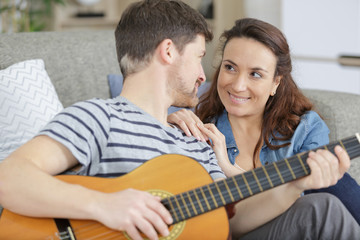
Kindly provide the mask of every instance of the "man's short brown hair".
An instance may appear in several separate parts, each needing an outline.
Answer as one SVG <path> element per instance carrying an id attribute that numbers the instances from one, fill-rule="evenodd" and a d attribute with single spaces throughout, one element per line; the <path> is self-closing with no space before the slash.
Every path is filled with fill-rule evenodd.
<path id="1" fill-rule="evenodd" d="M 117 54 L 120 68 L 124 77 L 130 74 L 140 71 L 149 63 L 156 48 L 164 39 L 171 39 L 175 44 L 177 50 L 181 53 L 185 45 L 194 40 L 198 34 L 204 35 L 206 41 L 212 40 L 213 34 L 209 29 L 205 19 L 199 12 L 181 1 L 175 0 L 146 0 L 131 4 L 124 12 L 115 31 Z"/>

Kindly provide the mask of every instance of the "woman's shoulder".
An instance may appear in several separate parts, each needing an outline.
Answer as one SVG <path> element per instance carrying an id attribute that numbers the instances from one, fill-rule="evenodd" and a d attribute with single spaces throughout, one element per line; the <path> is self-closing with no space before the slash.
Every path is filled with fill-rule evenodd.
<path id="1" fill-rule="evenodd" d="M 305 143 L 308 139 L 311 143 L 314 139 L 320 138 L 324 140 L 319 142 L 324 142 L 328 141 L 328 135 L 330 131 L 325 122 L 320 116 L 319 114 L 314 111 L 309 111 L 307 112 L 301 116 L 301 120 L 294 134 L 295 135 L 301 135 Z"/>
<path id="2" fill-rule="evenodd" d="M 317 128 L 320 126 L 326 128 L 327 128 L 327 126 L 325 122 L 322 118 L 317 112 L 313 111 L 307 111 L 306 113 L 301 116 L 301 120 L 298 127 L 302 125 L 309 131 L 311 129 L 315 127 Z"/>
<path id="3" fill-rule="evenodd" d="M 312 110 L 308 111 L 301 116 L 302 121 L 303 120 L 312 121 L 323 121 L 319 114 L 316 112 Z"/>

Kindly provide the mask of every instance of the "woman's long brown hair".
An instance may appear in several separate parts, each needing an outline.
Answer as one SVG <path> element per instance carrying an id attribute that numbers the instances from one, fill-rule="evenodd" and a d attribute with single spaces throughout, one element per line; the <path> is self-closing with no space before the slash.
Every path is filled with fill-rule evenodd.
<path id="1" fill-rule="evenodd" d="M 233 28 L 223 33 L 221 37 L 223 44 L 221 50 L 222 54 L 228 42 L 233 38 L 247 38 L 255 40 L 261 43 L 273 52 L 277 59 L 274 80 L 276 76 L 282 76 L 281 81 L 274 96 L 270 96 L 266 104 L 263 117 L 262 131 L 254 151 L 253 158 L 253 164 L 255 168 L 257 157 L 263 141 L 270 149 L 275 150 L 289 145 L 289 143 L 278 145 L 272 145 L 269 140 L 271 136 L 276 140 L 290 140 L 294 132 L 300 121 L 300 117 L 307 111 L 311 110 L 313 106 L 309 99 L 304 96 L 294 81 L 291 75 L 292 66 L 289 47 L 286 39 L 279 29 L 270 24 L 257 19 L 245 18 L 236 21 Z M 195 110 L 196 113 L 203 122 L 211 122 L 223 113 L 224 107 L 219 97 L 217 90 L 217 85 L 221 64 L 219 63 L 209 90 L 200 98 L 200 101 Z M 277 132 L 282 136 L 276 135 Z"/>

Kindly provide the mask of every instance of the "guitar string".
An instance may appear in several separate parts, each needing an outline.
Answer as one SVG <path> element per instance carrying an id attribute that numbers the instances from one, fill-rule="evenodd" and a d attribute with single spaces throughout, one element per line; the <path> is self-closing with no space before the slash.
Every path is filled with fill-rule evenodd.
<path id="1" fill-rule="evenodd" d="M 87 240 L 94 239 L 92 240 L 99 239 L 104 240 L 115 239 L 119 239 L 120 236 L 122 236 L 124 240 L 127 237 L 123 236 L 123 232 L 120 231 L 116 232 L 112 231 L 108 229 L 107 228 L 107 232 L 102 233 L 104 234 L 99 234 L 94 237 L 90 238 L 86 238 Z M 110 235 L 108 234 L 113 234 L 110 236 L 104 237 L 104 235 Z"/>
<path id="2" fill-rule="evenodd" d="M 105 231 L 96 235 L 92 235 L 91 237 L 87 236 L 86 239 L 88 240 L 95 239 L 101 237 L 101 239 L 108 239 L 103 236 L 109 234 L 113 233 L 117 235 L 120 235 L 114 230 L 112 230 L 101 224 L 97 222 L 92 222 L 94 223 L 83 224 L 85 225 L 78 226 L 75 228 L 73 228 L 73 229 L 76 234 L 76 236 L 81 238 L 81 234 L 87 234 L 92 231 L 95 231 L 102 228 L 106 228 L 107 231 Z M 111 237 L 110 235 L 109 237 Z"/>
<path id="3" fill-rule="evenodd" d="M 180 211 L 184 212 L 184 207 L 183 207 L 179 209 L 178 208 L 173 211 L 171 211 L 173 214 L 175 210 L 175 213 L 179 216 L 180 216 L 179 213 Z M 258 188 L 257 184 L 255 183 L 249 185 L 251 189 Z M 290 177 L 291 180 L 292 178 L 293 177 L 289 174 L 284 174 L 283 177 L 285 178 Z M 204 207 L 205 203 L 204 205 L 205 200 L 202 199 L 198 204 L 202 204 Z M 226 198 L 226 202 L 228 203 L 232 202 L 227 196 Z M 265 185 L 263 184 L 268 182 L 266 180 L 262 181 L 261 180 L 261 185 Z M 216 200 L 217 199 L 219 199 L 219 195 L 217 192 L 215 195 Z M 231 192 L 233 196 L 236 195 L 236 191 L 233 191 Z M 244 198 L 248 197 L 251 195 L 247 192 L 246 196 Z M 218 202 L 221 207 L 223 205 L 219 200 Z M 194 214 L 193 210 L 192 212 L 192 216 L 197 215 L 199 214 Z M 242 200 L 243 198 L 236 197 L 238 198 L 236 199 Z M 187 203 L 187 207 L 190 207 L 190 205 L 191 204 Z M 292 169 L 295 170 L 296 173 L 295 167 L 294 169 Z M 243 191 L 244 193 L 245 195 L 245 191 Z M 182 218 L 179 219 L 183 220 Z M 212 204 L 211 204 L 212 206 L 214 205 Z M 189 217 L 191 217 L 190 215 Z"/>
<path id="4" fill-rule="evenodd" d="M 106 240 L 113 239 L 119 239 L 119 237 L 122 237 L 122 239 L 127 239 L 124 235 L 124 231 L 120 231 L 112 230 L 104 226 L 99 223 L 93 223 L 93 225 L 99 226 L 96 228 L 103 227 L 101 228 L 106 228 L 107 231 L 105 231 L 97 235 L 92 235 L 90 239 L 87 235 L 86 238 L 87 240 L 96 239 Z M 81 229 L 82 232 L 87 231 L 87 233 L 94 230 L 94 228 L 90 229 L 86 229 L 82 227 L 84 226 L 80 226 L 75 229 Z M 78 232 L 80 232 L 80 230 L 78 230 L 74 233 L 76 233 L 76 237 L 81 238 L 82 238 L 80 234 L 83 234 Z M 111 236 L 104 237 L 104 235 L 108 235 L 111 234 Z"/>
<path id="5" fill-rule="evenodd" d="M 106 228 L 107 231 L 105 231 L 99 234 L 95 235 L 92 235 L 89 239 L 89 236 L 86 236 L 86 238 L 87 240 L 96 239 L 106 240 L 113 239 L 119 239 L 119 237 L 122 237 L 122 239 L 127 239 L 123 234 L 125 233 L 122 231 L 118 231 L 110 229 L 103 225 L 97 222 L 92 222 L 94 223 L 85 224 L 74 228 L 74 232 L 75 232 L 77 237 L 82 238 L 81 235 L 82 234 L 88 234 L 88 233 L 97 229 L 104 228 Z M 111 236 L 107 236 L 105 239 L 104 235 L 108 235 L 111 234 Z M 84 239 L 85 237 L 85 236 L 83 237 Z"/>
<path id="6" fill-rule="evenodd" d="M 85 231 L 88 230 L 87 234 L 85 233 L 83 237 L 79 233 L 75 232 L 75 236 L 80 239 L 86 239 L 88 240 L 93 239 L 91 240 L 99 239 L 103 240 L 112 239 L 119 239 L 120 236 L 122 236 L 123 232 L 119 231 L 113 231 L 110 229 L 103 230 L 103 232 L 99 234 L 96 235 L 92 234 L 91 237 L 87 236 L 91 233 L 92 230 L 84 229 Z M 107 235 L 112 234 L 109 236 Z M 122 238 L 125 239 L 125 237 Z M 105 236 L 106 235 L 108 236 Z"/>
<path id="7" fill-rule="evenodd" d="M 355 156 L 360 155 L 360 149 L 357 142 L 356 143 L 351 139 L 346 139 L 342 141 L 344 145 L 350 144 L 354 143 L 355 145 L 347 147 L 345 148 L 350 156 L 353 155 Z M 89 226 L 94 226 L 86 231 L 90 231 L 103 226 L 95 222 L 94 223 L 83 225 L 75 229 L 82 229 L 80 230 L 76 230 L 80 232 L 85 230 L 83 229 Z M 191 202 L 193 202 L 191 194 L 194 192 L 195 197 L 195 189 L 190 192 L 190 198 L 183 196 L 186 202 L 185 206 L 192 212 L 192 207 Z M 229 192 L 228 190 L 224 191 L 225 190 L 219 192 L 214 188 L 215 184 L 211 184 L 212 189 L 215 194 L 213 194 L 214 198 L 217 199 L 222 195 L 223 196 L 222 192 Z M 302 173 L 304 172 L 302 167 L 297 165 L 296 167 L 291 167 L 295 175 L 298 173 Z M 249 185 L 250 189 L 259 188 L 259 187 L 256 181 L 252 181 Z M 267 178 L 264 177 L 259 180 L 260 185 L 263 187 L 264 183 L 269 184 L 269 182 Z M 292 179 L 292 174 L 288 171 L 283 174 L 282 173 L 282 177 L 286 179 L 290 176 Z M 332 151 L 335 146 L 339 144 L 338 142 L 327 145 Z M 103 233 L 92 237 L 93 238 L 87 238 L 90 240 L 101 236 L 103 240 L 103 237 L 106 232 Z M 237 190 L 230 190 L 230 194 L 233 196 L 235 195 L 239 195 Z M 279 177 L 276 173 L 271 173 L 269 176 L 272 180 L 274 176 Z M 277 163 L 280 167 L 284 167 L 282 165 L 287 164 L 282 161 Z M 200 203 L 196 205 L 202 204 L 204 207 L 205 198 L 204 201 L 201 197 Z M 229 203 L 230 198 L 226 197 L 225 202 Z M 107 233 L 117 233 L 111 230 Z M 222 201 L 220 204 L 218 205 L 223 205 Z M 240 200 L 244 199 L 245 198 L 240 198 Z M 174 195 L 179 196 L 180 194 Z M 236 198 L 237 200 L 240 196 Z M 183 211 L 182 209 L 178 211 Z M 245 196 L 248 197 L 249 195 Z M 198 202 L 200 201 L 195 201 Z"/>
<path id="8" fill-rule="evenodd" d="M 196 189 L 190 192 L 191 197 L 189 198 L 188 199 L 185 195 L 184 197 L 188 200 L 186 205 L 186 206 L 181 207 L 180 209 L 178 208 L 171 209 L 173 214 L 175 214 L 178 216 L 182 215 L 178 213 L 182 213 L 186 212 L 183 210 L 186 208 L 192 209 L 190 205 L 193 198 L 194 200 L 194 196 L 196 193 Z M 217 200 L 217 202 L 219 205 L 223 205 L 222 202 L 219 202 L 220 195 L 217 190 L 215 185 L 213 184 L 212 183 L 211 188 L 216 194 L 214 195 Z M 202 198 L 200 198 L 202 200 L 198 201 L 195 201 L 195 202 L 199 203 L 194 205 L 201 205 L 205 208 L 208 209 L 204 204 L 206 200 Z M 179 197 L 180 193 L 179 195 L 173 197 L 168 200 L 171 201 L 176 197 Z M 217 204 L 213 201 L 211 201 L 211 206 L 213 206 Z M 254 186 L 255 185 L 251 184 L 250 186 L 253 190 Z M 206 192 L 208 196 L 208 192 L 209 193 L 205 187 L 205 192 Z M 262 181 L 261 183 L 263 186 L 264 181 Z M 274 175 L 270 175 L 271 178 Z M 232 192 L 232 195 L 234 195 L 234 192 Z M 228 202 L 228 198 L 226 201 Z M 190 212 L 194 213 L 193 211 Z M 189 202 L 190 200 L 190 203 L 187 203 Z"/>
<path id="9" fill-rule="evenodd" d="M 352 146 L 354 147 L 347 148 L 347 149 L 349 153 L 349 155 L 353 155 L 357 156 L 360 155 L 360 148 L 357 146 Z M 264 182 L 263 180 L 260 185 L 264 185 L 263 184 L 265 181 L 267 184 L 268 180 L 264 178 L 263 177 Z M 284 165 L 284 162 L 277 162 L 280 167 L 281 164 Z M 296 156 L 295 159 L 289 159 L 289 161 L 297 161 Z M 263 174 L 263 173 L 260 168 L 259 172 Z M 254 183 L 256 187 L 257 184 Z M 253 188 L 253 185 L 250 187 Z M 304 171 L 300 171 L 301 173 Z M 269 176 L 271 177 L 274 175 Z M 301 167 L 300 169 L 302 170 Z M 285 176 L 287 177 L 286 174 Z M 302 160 L 304 160 L 303 158 Z M 287 166 L 286 167 L 287 169 Z M 294 170 L 294 167 L 293 168 Z"/>
<path id="10" fill-rule="evenodd" d="M 350 155 L 359 156 L 360 154 L 360 149 L 359 144 L 354 145 L 356 146 L 348 147 L 347 150 L 349 154 Z M 295 169 L 295 167 L 292 167 L 292 169 L 296 175 L 299 173 L 303 174 L 302 173 L 304 172 L 302 168 L 303 167 L 301 167 L 297 165 Z M 264 186 L 264 183 L 269 184 L 267 178 L 263 177 L 260 182 L 260 186 Z M 251 189 L 254 189 L 254 187 L 259 188 L 257 183 L 254 180 L 250 186 Z M 283 177 L 286 178 L 290 177 L 291 180 L 292 175 L 289 174 L 289 172 L 284 172 L 287 174 L 282 174 Z M 236 191 L 231 191 L 229 192 L 233 195 L 239 195 L 235 193 L 238 191 L 234 190 Z M 282 167 L 279 165 L 285 165 L 285 162 L 278 162 L 279 167 Z M 271 180 L 274 176 L 274 174 L 270 174 L 270 178 Z M 258 172 L 259 175 L 259 171 L 262 175 L 263 173 L 260 168 L 260 170 L 256 171 Z M 294 159 L 288 160 L 291 161 L 297 161 Z M 232 199 L 227 198 L 227 202 L 228 201 Z M 337 145 L 336 143 L 334 146 Z M 286 168 L 288 168 L 287 165 Z"/>
<path id="11" fill-rule="evenodd" d="M 296 175 L 299 173 L 303 173 L 303 171 L 302 167 L 293 167 L 292 169 Z M 259 188 L 257 183 L 253 181 L 250 185 L 249 183 L 250 188 L 252 189 L 256 188 L 257 189 Z M 288 172 L 286 174 L 282 174 L 283 178 L 287 179 L 288 178 L 292 179 L 292 175 Z M 264 186 L 264 183 L 268 184 L 269 183 L 267 179 L 263 178 L 260 182 L 260 185 Z M 232 199 L 227 196 L 225 196 L 226 198 L 226 202 L 228 203 L 233 201 L 230 200 Z M 238 195 L 236 190 L 232 191 L 229 192 L 234 196 L 234 195 Z M 216 193 L 215 196 L 216 199 L 219 199 L 219 195 L 222 193 Z M 355 151 L 358 155 L 360 154 L 360 150 L 356 148 Z M 350 152 L 351 155 L 353 149 L 351 148 L 347 150 Z M 271 173 L 270 178 L 274 178 L 274 174 L 272 174 Z M 222 205 L 221 202 L 218 201 L 219 205 Z M 243 199 L 239 196 L 236 198 L 240 198 L 240 200 Z M 250 196 L 249 195 L 248 193 L 246 197 Z M 202 204 L 203 200 L 199 203 Z M 225 193 L 228 192 L 226 189 Z M 278 177 L 276 173 L 275 175 L 277 177 Z"/>
<path id="12" fill-rule="evenodd" d="M 85 225 L 80 226 L 76 228 L 76 235 L 81 234 L 81 232 L 88 231 L 92 231 L 95 229 L 105 227 L 100 224 L 96 222 L 92 223 L 89 223 Z M 117 232 L 107 229 L 109 230 L 97 235 L 94 235 L 90 238 L 86 238 L 90 240 L 95 239 L 101 237 L 101 239 L 108 240 L 106 239 L 116 238 L 117 240 L 119 234 Z M 357 146 L 353 146 L 346 149 L 349 155 L 356 155 L 354 156 L 360 155 L 360 148 Z M 299 173 L 303 173 L 303 171 L 302 167 L 297 166 L 292 168 L 294 174 Z M 268 184 L 269 183 L 267 179 L 265 178 L 261 178 L 259 182 L 260 182 L 260 185 L 264 186 L 264 183 Z M 254 189 L 254 187 L 258 188 L 258 184 L 254 181 L 249 184 L 250 189 Z M 284 173 L 286 174 L 282 174 L 282 177 L 286 179 L 289 177 L 293 177 L 291 175 L 288 171 Z M 220 194 L 216 190 L 214 195 L 215 199 L 218 199 Z M 270 174 L 269 176 L 272 180 L 274 176 L 279 177 L 278 174 Z M 186 206 L 190 209 L 191 209 L 191 203 L 186 202 Z M 237 191 L 238 190 L 234 191 L 230 191 L 230 192 L 233 196 L 236 195 Z M 104 239 L 104 235 L 111 234 L 115 234 L 115 236 L 109 236 L 105 238 Z M 203 204 L 204 205 L 205 200 L 201 200 L 199 204 Z M 226 197 L 226 200 L 227 204 L 230 199 Z M 187 200 L 192 201 L 191 198 L 186 198 Z M 211 185 L 212 188 L 216 185 Z M 284 162 L 280 162 L 283 164 L 284 166 Z M 190 194 L 191 195 L 193 191 L 191 191 Z M 240 200 L 241 200 L 245 198 L 240 198 Z M 82 229 L 80 230 L 77 229 Z"/>
<path id="13" fill-rule="evenodd" d="M 258 184 L 254 181 L 249 184 L 249 187 L 252 189 L 258 188 Z M 287 179 L 289 177 L 293 178 L 292 177 L 291 173 L 282 174 L 283 178 Z M 300 168 L 301 172 L 300 170 L 301 174 L 303 171 L 302 167 L 297 167 L 299 168 L 293 168 L 293 171 L 297 173 L 300 171 L 298 171 Z M 264 183 L 268 183 L 267 179 L 264 178 L 264 179 L 260 181 L 260 185 L 264 185 Z M 180 211 L 184 211 L 182 207 L 181 208 L 181 209 L 176 208 L 175 211 L 177 213 Z M 220 194 L 217 192 L 214 197 L 217 199 L 219 199 Z M 273 178 L 275 175 L 277 178 L 280 177 L 276 174 L 272 174 L 271 173 L 270 178 Z M 203 199 L 201 199 L 199 204 L 205 205 L 204 204 L 205 200 Z M 247 192 L 248 194 L 243 198 L 238 199 L 241 200 L 247 197 L 251 196 L 247 190 Z M 232 195 L 239 195 L 237 194 L 233 194 L 237 192 L 236 190 L 233 191 L 231 191 Z M 226 202 L 229 203 L 231 199 L 227 198 L 226 197 Z M 218 202 L 219 205 L 224 205 L 220 202 Z M 245 192 L 246 191 L 243 191 L 243 195 Z M 187 204 L 188 207 L 191 205 Z"/>
<path id="14" fill-rule="evenodd" d="M 360 155 L 360 151 L 359 144 L 350 147 L 346 147 L 346 149 L 349 155 L 356 155 L 354 156 Z M 179 213 L 181 210 L 184 214 L 184 209 L 186 208 L 190 209 L 193 214 L 191 215 L 194 215 L 194 213 L 191 209 L 191 203 L 187 203 L 184 207 L 181 207 L 181 209 L 176 208 L 174 212 Z M 299 173 L 303 173 L 304 172 L 302 166 L 297 166 L 299 167 L 292 167 L 292 169 L 295 175 Z M 250 189 L 259 188 L 258 183 L 254 181 L 249 184 Z M 292 174 L 288 172 L 285 172 L 285 174 L 282 174 L 282 177 L 287 179 L 288 178 L 292 179 Z M 268 179 L 264 178 L 259 181 L 259 182 L 262 187 L 264 183 L 268 184 Z M 214 195 L 215 199 L 219 199 L 221 194 L 217 193 L 215 194 Z M 348 142 L 346 140 L 343 141 L 345 145 L 349 143 L 347 142 L 353 143 L 354 142 L 350 139 Z M 233 196 L 239 194 L 236 194 L 237 190 L 233 190 L 235 191 L 230 191 L 230 192 Z M 283 162 L 277 162 L 277 163 L 281 168 L 282 166 L 279 165 L 284 165 L 287 163 Z M 231 198 L 226 197 L 226 203 L 231 202 Z M 270 179 L 275 176 L 274 175 L 278 177 L 277 174 L 270 174 Z M 205 200 L 201 199 L 200 204 L 204 205 Z M 210 186 L 213 188 L 214 192 L 217 192 L 216 188 L 214 188 L 215 185 Z M 223 205 L 222 202 L 218 201 L 217 202 L 218 205 Z M 333 146 L 334 147 L 340 143 L 334 143 Z M 295 158 L 290 160 L 295 161 Z M 224 192 L 228 192 L 227 189 L 226 191 L 222 191 Z M 191 191 L 190 194 L 191 195 L 193 191 Z M 189 199 L 187 200 L 191 201 L 193 200 Z M 288 168 L 287 165 L 286 168 Z M 248 194 L 247 197 L 249 196 Z"/>
<path id="15" fill-rule="evenodd" d="M 219 199 L 221 194 L 217 191 L 215 191 L 215 185 L 210 186 L 212 187 L 215 193 L 214 195 L 215 199 Z M 257 182 L 253 181 L 249 184 L 250 189 L 255 189 L 255 187 L 258 188 L 258 186 Z M 264 183 L 268 183 L 268 180 L 264 178 L 259 181 L 260 185 L 264 185 Z M 302 167 L 297 168 L 293 168 L 293 171 L 297 173 L 299 172 L 298 170 L 300 169 L 301 171 L 300 170 L 301 174 L 303 171 Z M 237 190 L 233 190 L 229 192 L 234 196 L 239 195 L 238 193 L 237 195 Z M 290 173 L 288 174 L 282 174 L 283 178 L 287 178 L 292 176 L 291 175 Z M 270 174 L 270 178 L 278 177 L 278 176 L 275 172 L 274 174 Z M 203 199 L 201 199 L 199 204 L 202 204 L 206 201 Z M 230 202 L 228 201 L 232 199 L 227 197 L 226 197 L 226 202 Z M 220 205 L 223 205 L 222 202 L 218 201 L 219 206 Z M 250 195 L 248 191 L 246 191 L 249 194 L 246 194 L 246 197 Z M 224 192 L 228 192 L 227 189 L 226 191 L 222 191 Z M 245 190 L 244 192 L 243 190 L 243 194 L 245 194 Z M 237 200 L 240 197 L 236 197 Z M 176 211 L 178 208 L 174 211 L 178 212 L 180 211 Z M 189 207 L 190 205 L 188 204 L 187 206 Z M 192 194 L 192 193 L 193 192 L 189 193 Z M 182 211 L 184 210 L 179 210 Z M 214 205 L 213 203 L 212 205 Z M 240 199 L 241 201 L 241 198 Z"/>
<path id="16" fill-rule="evenodd" d="M 186 206 L 185 206 L 180 208 L 175 208 L 170 212 L 175 212 L 179 216 L 178 212 L 183 211 Z M 255 185 L 258 189 L 258 186 L 256 182 L 251 182 L 249 185 L 250 188 L 253 189 Z M 204 206 L 205 199 L 200 198 L 202 199 L 199 201 L 201 202 L 197 201 L 199 204 L 197 205 L 201 204 Z M 217 191 L 213 191 L 216 192 L 215 197 L 217 200 L 218 198 L 219 200 L 221 192 L 220 195 Z M 259 183 L 262 185 L 264 185 L 265 181 L 267 184 L 267 180 L 265 179 L 264 179 Z M 290 174 L 283 174 L 283 177 L 286 178 L 292 175 Z M 278 176 L 275 172 L 275 174 L 270 175 L 270 177 L 276 176 L 277 178 Z M 223 205 L 222 202 L 217 202 L 220 204 L 218 205 Z M 210 186 L 214 189 L 215 189 L 214 185 Z M 191 207 L 190 206 L 187 202 L 187 207 Z M 244 197 L 247 197 L 251 194 L 248 194 Z M 297 169 L 294 168 L 295 172 L 297 172 Z M 233 190 L 232 194 L 235 195 L 237 195 L 233 193 L 235 192 Z M 298 168 L 302 170 L 300 171 L 303 172 L 302 168 Z M 230 199 L 227 199 L 227 203 L 228 201 Z M 212 206 L 215 204 L 211 204 Z M 191 191 L 190 196 L 192 193 Z M 211 210 L 210 208 L 209 210 Z M 241 198 L 240 199 L 241 201 Z"/>
<path id="17" fill-rule="evenodd" d="M 81 234 L 81 232 L 88 231 L 88 232 L 98 228 L 105 227 L 95 222 L 94 223 L 83 225 L 76 228 L 76 234 Z M 108 229 L 108 231 L 97 235 L 93 235 L 92 237 L 86 239 L 95 239 L 99 237 L 102 239 L 110 239 L 114 236 L 109 236 L 106 238 L 103 236 L 111 233 L 115 234 L 114 239 L 119 237 L 117 232 Z M 356 142 L 354 146 L 346 147 L 347 152 L 350 156 L 352 155 L 356 156 L 360 155 L 360 149 Z M 219 199 L 220 195 L 224 196 L 227 204 L 232 201 L 221 192 L 228 192 L 228 190 L 219 192 L 215 188 L 213 183 L 211 186 L 215 193 L 213 195 L 215 199 Z M 190 210 L 193 216 L 194 216 L 191 203 L 194 200 L 185 196 L 183 196 L 186 202 L 185 206 Z M 258 184 L 253 180 L 249 185 L 250 189 L 259 188 Z M 301 170 L 300 173 L 303 173 L 303 169 L 299 167 L 291 167 L 295 175 L 297 174 L 299 169 Z M 264 177 L 259 180 L 261 186 L 270 182 Z M 286 179 L 293 176 L 288 172 L 284 172 L 286 173 L 281 176 Z M 231 190 L 230 193 L 233 196 L 238 194 L 236 190 Z M 328 147 L 332 150 L 339 143 L 335 143 L 332 147 L 329 143 Z M 280 177 L 276 174 L 270 174 L 269 176 L 271 180 L 275 176 Z M 201 200 L 199 204 L 205 205 L 202 203 L 206 200 Z M 278 161 L 279 168 L 281 164 L 284 165 L 282 161 L 280 165 Z M 218 202 L 219 205 L 223 205 L 222 202 Z M 342 142 L 346 145 L 348 143 L 345 141 Z M 179 211 L 185 212 L 181 208 Z M 354 143 L 351 140 L 350 143 Z M 190 194 L 191 195 L 193 191 L 191 191 Z M 245 197 L 240 199 L 240 200 L 244 199 Z M 78 231 L 77 229 L 82 229 Z"/>

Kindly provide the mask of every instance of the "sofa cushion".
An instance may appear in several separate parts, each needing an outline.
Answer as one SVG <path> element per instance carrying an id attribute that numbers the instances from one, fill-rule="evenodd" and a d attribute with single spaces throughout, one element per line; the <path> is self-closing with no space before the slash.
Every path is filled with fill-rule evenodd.
<path id="1" fill-rule="evenodd" d="M 122 89 L 123 81 L 123 77 L 122 75 L 114 74 L 109 74 L 107 77 L 110 90 L 111 98 L 114 98 L 120 95 Z"/>
<path id="2" fill-rule="evenodd" d="M 63 107 L 59 100 L 54 87 L 45 69 L 43 60 L 38 59 L 17 63 L 5 69 L 0 71 L 0 160 L 1 161 L 17 148 L 29 140 L 56 114 L 60 111 Z"/>

